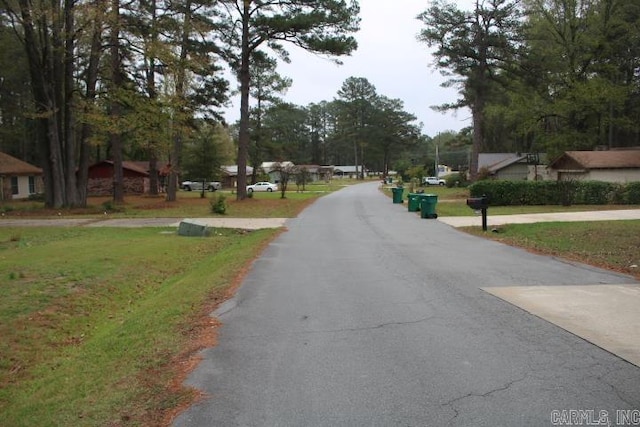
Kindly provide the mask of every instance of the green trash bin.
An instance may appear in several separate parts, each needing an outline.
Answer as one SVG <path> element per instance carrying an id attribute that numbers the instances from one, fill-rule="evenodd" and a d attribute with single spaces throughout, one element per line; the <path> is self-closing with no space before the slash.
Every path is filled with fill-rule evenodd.
<path id="1" fill-rule="evenodd" d="M 416 193 L 409 193 L 407 199 L 408 197 L 408 211 L 411 212 L 416 212 L 420 210 L 420 204 L 421 196 L 423 195 Z"/>
<path id="2" fill-rule="evenodd" d="M 404 188 L 400 187 L 394 187 L 393 189 L 392 187 L 393 199 L 393 203 L 395 204 L 399 203 L 403 203 L 403 196 Z"/>
<path id="3" fill-rule="evenodd" d="M 433 219 L 437 218 L 436 207 L 438 195 L 434 194 L 423 194 L 420 199 L 420 204 L 421 218 L 428 218 Z"/>

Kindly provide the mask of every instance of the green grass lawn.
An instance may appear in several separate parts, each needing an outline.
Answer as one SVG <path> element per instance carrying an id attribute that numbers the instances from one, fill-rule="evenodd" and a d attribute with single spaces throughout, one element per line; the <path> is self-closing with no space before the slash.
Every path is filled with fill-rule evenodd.
<path id="1" fill-rule="evenodd" d="M 640 278 L 640 220 L 634 220 L 623 221 L 581 222 L 567 222 L 505 225 L 498 228 L 499 233 L 483 232 L 481 227 L 464 227 L 464 231 L 500 241 L 507 244 L 524 248 L 535 252 L 559 257 L 609 269 Z"/>
<path id="2" fill-rule="evenodd" d="M 0 402 L 1 424 L 9 426 L 52 426 L 161 425 L 164 416 L 179 405 L 194 398 L 194 391 L 172 386 L 186 357 L 198 349 L 199 327 L 215 302 L 222 300 L 246 266 L 279 231 L 275 230 L 244 232 L 233 230 L 218 230 L 209 238 L 189 238 L 178 236 L 174 230 L 155 228 L 126 229 L 72 228 L 0 228 L 0 337 Z M 211 325 L 204 325 L 211 334 Z"/>
<path id="3" fill-rule="evenodd" d="M 151 196 L 125 195 L 124 204 L 114 206 L 109 196 L 89 197 L 86 208 L 64 209 L 45 209 L 43 202 L 25 201 L 13 201 L 0 204 L 0 212 L 7 217 L 43 217 L 47 218 L 70 217 L 81 217 L 98 218 L 107 215 L 112 218 L 146 218 L 157 217 L 180 218 L 213 217 L 219 215 L 212 212 L 212 204 L 220 197 L 224 198 L 227 206 L 226 217 L 272 217 L 287 218 L 294 217 L 303 209 L 319 197 L 360 181 L 345 179 L 337 179 L 330 182 L 311 183 L 299 188 L 294 184 L 289 184 L 284 200 L 280 192 L 266 193 L 255 193 L 253 197 L 237 202 L 235 192 L 228 190 L 213 192 L 204 192 L 204 198 L 201 192 L 177 191 L 177 202 L 166 202 L 165 195 Z"/>

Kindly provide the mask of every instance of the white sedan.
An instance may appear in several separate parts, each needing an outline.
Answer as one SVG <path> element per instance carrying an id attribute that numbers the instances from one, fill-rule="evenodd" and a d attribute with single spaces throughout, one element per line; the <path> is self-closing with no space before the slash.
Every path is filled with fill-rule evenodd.
<path id="1" fill-rule="evenodd" d="M 254 192 L 259 192 L 263 191 L 270 192 L 277 191 L 279 187 L 275 184 L 268 182 L 258 182 L 254 184 L 247 186 L 246 190 L 250 193 L 256 191 Z"/>

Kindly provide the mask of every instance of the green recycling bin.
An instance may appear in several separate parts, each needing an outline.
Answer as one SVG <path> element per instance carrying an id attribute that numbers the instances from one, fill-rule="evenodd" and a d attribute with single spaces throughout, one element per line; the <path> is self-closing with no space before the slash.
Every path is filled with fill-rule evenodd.
<path id="1" fill-rule="evenodd" d="M 428 218 L 433 219 L 437 218 L 436 207 L 438 195 L 434 194 L 422 194 L 420 200 L 420 204 L 421 218 Z"/>
<path id="2" fill-rule="evenodd" d="M 422 195 L 417 193 L 409 193 L 407 199 L 408 197 L 408 211 L 411 212 L 416 212 L 420 210 L 420 200 Z"/>
<path id="3" fill-rule="evenodd" d="M 394 187 L 393 189 L 392 187 L 393 199 L 393 203 L 395 204 L 399 203 L 403 203 L 403 196 L 404 188 L 400 187 Z"/>

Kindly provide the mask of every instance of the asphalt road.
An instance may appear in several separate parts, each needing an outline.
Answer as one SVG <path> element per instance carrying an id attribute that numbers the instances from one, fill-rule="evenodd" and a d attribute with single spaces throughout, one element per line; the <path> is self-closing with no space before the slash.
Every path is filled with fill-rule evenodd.
<path id="1" fill-rule="evenodd" d="M 287 225 L 289 230 L 272 243 L 254 265 L 234 299 L 222 307 L 218 315 L 223 324 L 216 347 L 203 352 L 203 360 L 186 382 L 208 394 L 206 398 L 176 418 L 174 426 L 535 426 L 558 425 L 621 425 L 628 417 L 640 421 L 640 368 L 553 324 L 531 314 L 480 288 L 623 284 L 638 284 L 632 278 L 527 252 L 460 232 L 442 222 L 422 218 L 379 193 L 376 182 L 348 187 L 320 199 Z"/>

